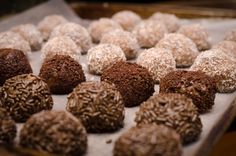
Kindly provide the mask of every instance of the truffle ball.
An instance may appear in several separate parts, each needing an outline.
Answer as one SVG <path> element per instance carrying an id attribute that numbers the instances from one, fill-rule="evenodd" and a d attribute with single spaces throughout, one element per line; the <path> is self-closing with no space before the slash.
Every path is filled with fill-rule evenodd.
<path id="1" fill-rule="evenodd" d="M 211 48 L 210 37 L 208 33 L 202 25 L 198 24 L 190 24 L 192 25 L 187 25 L 183 26 L 179 29 L 178 33 L 180 33 L 191 39 L 196 45 L 199 51 L 207 50 Z"/>
<path id="2" fill-rule="evenodd" d="M 79 120 L 69 113 L 64 111 L 43 111 L 36 114 L 29 118 L 22 128 L 20 132 L 20 145 L 24 147 L 55 154 L 70 156 L 74 156 L 81 155 L 85 153 L 87 148 L 87 135 L 86 131 L 84 127 Z"/>
<path id="3" fill-rule="evenodd" d="M 224 39 L 229 41 L 233 41 L 236 42 L 236 29 L 235 29 L 228 31 L 226 34 L 226 35 Z"/>
<path id="4" fill-rule="evenodd" d="M 116 13 L 112 16 L 112 19 L 118 23 L 122 26 L 124 30 L 128 31 L 132 31 L 132 30 L 135 26 L 136 25 L 142 20 L 140 16 L 136 13 L 132 11 L 128 10 L 122 10 L 124 11 L 120 11 Z"/>
<path id="5" fill-rule="evenodd" d="M 124 52 L 127 59 L 131 59 L 136 58 L 138 50 L 139 50 L 139 45 L 137 40 L 135 36 L 129 32 L 117 29 L 112 31 L 111 31 L 103 35 L 101 39 L 101 43 L 113 44 L 119 46 L 123 51 Z"/>
<path id="6" fill-rule="evenodd" d="M 224 40 L 226 41 L 222 41 L 213 46 L 213 49 L 219 49 L 227 55 L 232 58 L 236 59 L 236 42 L 232 41 L 230 41 Z"/>
<path id="7" fill-rule="evenodd" d="M 122 27 L 116 22 L 115 21 L 108 18 L 99 18 L 101 19 L 92 22 L 89 26 L 88 30 L 92 38 L 93 42 L 97 43 L 101 41 L 100 40 L 103 34 L 104 34 L 112 30 L 117 29 L 122 29 Z"/>
<path id="8" fill-rule="evenodd" d="M 214 104 L 215 97 L 216 91 L 216 85 L 214 79 L 208 76 L 204 73 L 199 71 L 175 71 L 167 74 L 160 82 L 160 93 L 178 93 L 183 94 L 192 99 L 192 100 L 194 104 L 198 109 L 199 113 L 204 113 L 210 110 Z"/>
<path id="9" fill-rule="evenodd" d="M 183 95 L 179 94 L 172 93 L 169 93 L 165 94 L 157 94 L 148 99 L 146 102 L 142 103 L 138 112 L 136 113 L 135 122 L 139 125 L 151 123 L 160 124 L 164 124 L 164 125 L 174 129 L 180 134 L 182 143 L 187 144 L 197 140 L 199 137 L 201 133 L 202 129 L 202 125 L 197 109 L 192 102 L 192 100 Z"/>
<path id="10" fill-rule="evenodd" d="M 176 69 L 175 67 L 176 65 L 174 57 L 173 57 L 171 52 L 165 49 L 157 48 L 152 48 L 144 51 L 140 54 L 137 60 L 137 64 L 138 64 L 148 69 L 155 83 L 159 83 L 160 79 L 170 72 L 175 70 Z"/>
<path id="11" fill-rule="evenodd" d="M 134 35 L 136 35 L 138 42 L 141 47 L 143 47 L 147 48 L 155 46 L 159 41 L 161 39 L 162 39 L 167 32 L 167 30 L 164 24 L 158 21 L 152 20 L 149 20 L 141 22 L 134 27 L 133 31 L 132 31 Z"/>
<path id="12" fill-rule="evenodd" d="M 156 47 L 158 47 L 170 50 L 172 53 L 175 59 L 177 68 L 178 67 L 188 67 L 192 65 L 199 52 L 195 44 L 192 40 L 181 34 L 171 33 L 173 34 L 166 34 L 164 38 L 160 40 Z"/>
<path id="13" fill-rule="evenodd" d="M 42 110 L 47 110 L 51 109 L 53 105 L 53 101 L 50 92 L 49 88 L 45 82 L 40 78 L 31 74 L 22 74 L 24 75 L 19 75 L 6 80 L 3 86 L 0 90 L 1 104 L 0 108 L 1 107 L 5 108 L 10 114 L 13 119 L 17 122 L 23 122 L 27 119 L 33 114 L 38 112 Z"/>
<path id="14" fill-rule="evenodd" d="M 121 94 L 116 89 L 114 85 L 111 85 L 105 82 L 85 82 L 78 85 L 68 97 L 68 100 L 67 104 L 66 109 L 82 121 L 83 124 L 88 132 L 107 132 L 116 130 L 123 127 L 124 113 L 124 105 Z"/>
<path id="15" fill-rule="evenodd" d="M 111 67 L 104 70 L 101 76 L 101 80 L 104 81 L 111 83 L 114 83 L 117 88 L 120 92 L 123 98 L 125 105 L 125 106 L 130 107 L 139 105 L 142 102 L 146 100 L 153 94 L 154 90 L 154 81 L 151 76 L 148 70 L 145 68 L 135 63 L 125 62 L 117 62 L 117 63 L 111 66 Z"/>
<path id="16" fill-rule="evenodd" d="M 182 148 L 180 140 L 180 136 L 173 130 L 163 125 L 150 124 L 146 124 L 138 127 L 133 127 L 123 134 L 116 140 L 113 151 L 113 155 L 116 156 L 181 156 L 182 152 Z"/>
<path id="17" fill-rule="evenodd" d="M 71 92 L 78 84 L 85 81 L 85 76 L 81 65 L 76 61 L 69 56 L 61 55 L 54 55 L 54 56 L 50 58 L 45 60 L 40 70 L 40 72 L 39 76 L 45 80 L 49 87 L 51 92 L 55 94 L 67 94 Z"/>
<path id="18" fill-rule="evenodd" d="M 6 80 L 10 78 L 18 75 L 32 73 L 32 69 L 26 57 L 22 51 L 14 49 L 0 49 L 0 86 L 2 86 Z"/>
<path id="19" fill-rule="evenodd" d="M 125 61 L 126 59 L 124 52 L 121 49 L 121 48 L 115 45 L 111 44 L 101 44 L 91 48 L 88 52 L 87 59 L 88 69 L 91 73 L 100 75 L 105 68 L 109 67 L 113 64 L 120 61 Z"/>

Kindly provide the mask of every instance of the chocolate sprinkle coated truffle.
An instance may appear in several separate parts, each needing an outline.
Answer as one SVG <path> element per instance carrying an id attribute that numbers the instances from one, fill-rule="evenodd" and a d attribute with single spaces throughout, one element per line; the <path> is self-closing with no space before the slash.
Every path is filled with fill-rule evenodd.
<path id="1" fill-rule="evenodd" d="M 1 103 L 1 107 L 5 108 L 10 114 L 13 119 L 17 122 L 23 122 L 27 119 L 33 114 L 38 112 L 42 110 L 47 110 L 52 109 L 53 103 L 53 101 L 50 93 L 49 88 L 45 82 L 40 78 L 31 74 L 22 74 L 24 75 L 19 75 L 6 80 L 3 86 L 0 91 Z"/>
<path id="2" fill-rule="evenodd" d="M 123 127 L 124 113 L 124 104 L 121 95 L 118 90 L 116 90 L 115 86 L 109 84 L 105 82 L 85 82 L 78 85 L 68 97 L 68 101 L 66 109 L 80 119 L 88 132 L 107 132 L 116 130 Z"/>
<path id="3" fill-rule="evenodd" d="M 226 41 L 222 41 L 213 46 L 213 49 L 218 49 L 220 50 L 230 57 L 234 58 L 235 60 L 236 58 L 236 42 L 232 41 L 228 41 L 224 40 Z"/>
<path id="4" fill-rule="evenodd" d="M 225 40 L 232 41 L 236 42 L 236 29 L 234 29 L 232 30 L 227 32 L 225 38 Z"/>
<path id="5" fill-rule="evenodd" d="M 0 49 L 0 86 L 2 86 L 6 80 L 10 78 L 18 75 L 32 73 L 32 69 L 26 57 L 22 51 L 14 49 Z"/>
<path id="6" fill-rule="evenodd" d="M 64 111 L 43 111 L 36 114 L 27 120 L 20 132 L 20 145 L 24 147 L 33 149 L 45 152 L 62 155 L 69 156 L 76 156 L 81 155 L 85 153 L 87 148 L 87 134 L 85 129 L 81 122 L 69 113 Z"/>
<path id="7" fill-rule="evenodd" d="M 80 64 L 69 56 L 61 55 L 54 55 L 53 57 L 45 60 L 40 70 L 40 72 L 39 76 L 45 80 L 49 87 L 51 92 L 55 94 L 65 94 L 69 93 L 80 83 L 85 81 L 85 77 L 84 73 Z"/>
<path id="8" fill-rule="evenodd" d="M 135 63 L 125 62 L 117 62 L 117 63 L 111 66 L 111 67 L 104 70 L 101 76 L 101 80 L 104 81 L 111 83 L 114 83 L 116 87 L 120 92 L 124 100 L 125 106 L 130 107 L 139 105 L 142 102 L 146 100 L 153 94 L 154 90 L 154 81 L 151 76 L 148 70 L 145 68 Z"/>
<path id="9" fill-rule="evenodd" d="M 178 93 L 183 94 L 192 99 L 194 104 L 198 109 L 199 113 L 204 113 L 210 110 L 214 104 L 214 102 L 216 91 L 216 85 L 214 80 L 213 79 L 202 72 L 198 71 L 173 71 L 175 72 L 171 72 L 164 77 L 160 82 L 160 93 Z"/>
<path id="10" fill-rule="evenodd" d="M 139 110 L 136 114 L 135 122 L 139 125 L 151 123 L 159 124 L 163 124 L 166 126 L 174 129 L 180 134 L 181 138 L 183 144 L 187 144 L 197 140 L 199 137 L 201 133 L 202 129 L 202 124 L 198 114 L 197 109 L 192 102 L 192 100 L 183 95 L 179 94 L 172 93 L 169 93 L 165 94 L 157 94 L 148 99 L 146 102 L 142 103 Z"/>
<path id="11" fill-rule="evenodd" d="M 133 127 L 123 134 L 116 140 L 115 145 L 113 151 L 113 156 L 181 156 L 182 152 L 182 148 L 180 140 L 180 136 L 173 130 L 163 125 L 150 124 L 146 124 L 138 127 Z"/>

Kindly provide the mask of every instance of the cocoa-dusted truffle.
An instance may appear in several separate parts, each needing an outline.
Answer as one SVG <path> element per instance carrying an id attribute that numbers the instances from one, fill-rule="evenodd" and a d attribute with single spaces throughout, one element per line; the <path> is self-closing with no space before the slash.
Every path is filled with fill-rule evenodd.
<path id="1" fill-rule="evenodd" d="M 50 93 L 49 88 L 45 82 L 40 78 L 32 74 L 22 74 L 24 75 L 19 75 L 6 80 L 3 86 L 0 90 L 1 104 L 0 108 L 1 107 L 5 108 L 10 114 L 13 119 L 17 122 L 23 122 L 27 119 L 33 114 L 38 112 L 42 110 L 47 110 L 51 109 L 53 105 L 53 101 Z"/>
<path id="2" fill-rule="evenodd" d="M 229 31 L 228 31 L 225 36 L 224 40 L 232 41 L 236 42 L 236 29 L 234 29 Z"/>
<path id="3" fill-rule="evenodd" d="M 117 63 L 111 66 L 111 67 L 104 70 L 101 76 L 101 80 L 104 81 L 111 83 L 114 83 L 117 88 L 120 92 L 124 100 L 125 106 L 130 107 L 139 105 L 142 102 L 146 100 L 153 94 L 154 90 L 154 81 L 151 76 L 148 70 L 145 68 L 135 63 L 125 62 L 117 62 Z"/>
<path id="4" fill-rule="evenodd" d="M 27 58 L 22 51 L 14 49 L 0 49 L 0 86 L 2 86 L 6 80 L 10 78 L 18 75 L 32 73 L 32 69 Z"/>
<path id="5" fill-rule="evenodd" d="M 42 112 L 35 114 L 27 120 L 20 132 L 20 145 L 24 147 L 55 154 L 70 156 L 74 156 L 81 155 L 85 153 L 87 148 L 87 135 L 86 131 L 84 127 L 79 120 L 69 113 L 64 111 L 42 111 Z"/>
<path id="6" fill-rule="evenodd" d="M 192 99 L 194 104 L 198 109 L 199 113 L 204 113 L 210 110 L 214 104 L 215 97 L 216 91 L 216 85 L 214 79 L 213 79 L 202 72 L 198 71 L 175 71 L 169 73 L 163 78 L 161 79 L 160 84 L 160 93 L 178 93 L 183 94 Z"/>
<path id="7" fill-rule="evenodd" d="M 107 132 L 116 130 L 123 127 L 124 113 L 124 104 L 121 95 L 114 85 L 111 85 L 105 82 L 94 82 L 85 82 L 78 85 L 68 97 L 68 102 L 66 107 L 67 111 L 71 112 L 73 114 L 82 121 L 83 124 L 86 128 L 88 132 Z"/>
<path id="8" fill-rule="evenodd" d="M 148 99 L 146 102 L 142 103 L 138 112 L 136 113 L 135 122 L 139 125 L 151 123 L 160 124 L 164 124 L 164 125 L 174 129 L 180 134 L 181 138 L 183 144 L 187 144 L 192 142 L 198 139 L 201 133 L 202 129 L 202 125 L 197 109 L 192 102 L 192 100 L 184 95 L 172 93 L 168 93 L 164 94 L 157 94 Z"/>
<path id="9" fill-rule="evenodd" d="M 180 140 L 180 137 L 174 130 L 163 125 L 150 124 L 146 124 L 138 127 L 133 127 L 123 134 L 116 140 L 113 151 L 113 156 L 181 156 L 182 152 L 182 148 Z"/>
<path id="10" fill-rule="evenodd" d="M 213 49 L 218 49 L 220 50 L 230 57 L 234 58 L 235 60 L 236 58 L 236 42 L 232 41 L 230 41 L 224 40 L 226 41 L 222 41 L 213 46 Z"/>
<path id="11" fill-rule="evenodd" d="M 49 87 L 51 92 L 55 94 L 65 94 L 69 93 L 80 83 L 85 81 L 85 76 L 81 65 L 76 61 L 69 56 L 63 55 L 54 55 L 53 57 L 45 60 L 40 70 L 40 72 L 39 76 L 45 80 Z"/>

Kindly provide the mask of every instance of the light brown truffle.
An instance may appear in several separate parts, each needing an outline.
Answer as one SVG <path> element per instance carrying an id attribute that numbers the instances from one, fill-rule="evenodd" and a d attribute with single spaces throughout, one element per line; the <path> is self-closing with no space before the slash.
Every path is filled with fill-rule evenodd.
<path id="1" fill-rule="evenodd" d="M 232 58 L 236 59 L 236 42 L 232 41 L 229 41 L 225 40 L 223 41 L 222 41 L 213 46 L 213 49 L 219 49 L 227 55 Z"/>
<path id="2" fill-rule="evenodd" d="M 236 42 L 236 29 L 234 29 L 229 31 L 228 31 L 225 36 L 224 40 L 232 41 Z"/>

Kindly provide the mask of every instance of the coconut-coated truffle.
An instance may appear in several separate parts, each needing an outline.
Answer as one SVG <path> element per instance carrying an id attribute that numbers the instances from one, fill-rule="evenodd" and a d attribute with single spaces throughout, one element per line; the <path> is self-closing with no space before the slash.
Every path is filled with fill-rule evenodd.
<path id="1" fill-rule="evenodd" d="M 14 49 L 0 49 L 0 86 L 2 86 L 6 80 L 10 78 L 18 75 L 32 73 L 32 69 L 27 58 L 22 51 Z"/>
<path id="2" fill-rule="evenodd" d="M 201 133 L 202 129 L 202 125 L 197 109 L 190 98 L 188 98 L 184 95 L 172 93 L 166 93 L 162 94 L 156 94 L 147 100 L 147 101 L 142 103 L 138 112 L 136 113 L 135 122 L 139 125 L 151 123 L 159 124 L 163 124 L 166 126 L 174 129 L 180 134 L 181 140 L 183 144 L 187 144 L 197 140 L 199 137 Z"/>
<path id="3" fill-rule="evenodd" d="M 170 72 L 176 70 L 175 66 L 176 66 L 175 60 L 171 52 L 165 49 L 157 48 L 153 48 L 145 50 L 138 56 L 137 60 L 137 64 L 138 64 L 148 69 L 155 83 L 159 83 L 160 79 Z"/>
<path id="4" fill-rule="evenodd" d="M 232 41 L 229 41 L 225 40 L 223 41 L 222 41 L 213 46 L 213 49 L 219 49 L 227 55 L 232 58 L 236 59 L 236 42 Z"/>
<path id="5" fill-rule="evenodd" d="M 139 46 L 138 42 L 136 38 L 132 33 L 125 31 L 117 29 L 112 31 L 111 31 L 107 33 L 102 36 L 101 41 L 100 43 L 113 44 L 119 46 L 123 51 L 124 52 L 127 59 L 131 59 L 136 58 L 138 50 L 139 50 Z"/>
<path id="6" fill-rule="evenodd" d="M 178 67 L 188 67 L 192 65 L 196 57 L 198 56 L 199 52 L 197 48 L 195 43 L 192 40 L 181 34 L 173 33 L 170 34 L 166 34 L 164 38 L 160 40 L 156 47 L 167 49 L 171 51 L 175 59 L 177 68 Z"/>
<path id="7" fill-rule="evenodd" d="M 164 24 L 161 22 L 153 20 L 146 20 L 148 21 L 143 21 L 136 25 L 133 30 L 132 32 L 135 36 L 136 35 L 138 42 L 141 47 L 147 48 L 155 46 L 159 41 L 161 39 L 162 39 L 167 32 L 167 30 Z"/>
<path id="8" fill-rule="evenodd" d="M 229 31 L 228 31 L 225 36 L 224 40 L 232 41 L 236 42 L 236 29 L 234 29 Z"/>
<path id="9" fill-rule="evenodd" d="M 95 82 L 89 81 L 91 82 L 85 82 L 78 85 L 68 97 L 68 101 L 67 104 L 66 109 L 82 121 L 83 124 L 88 132 L 107 132 L 114 131 L 122 127 L 123 127 L 124 113 L 124 104 L 120 92 L 116 89 L 114 85 L 109 84 L 105 82 Z"/>
<path id="10" fill-rule="evenodd" d="M 180 140 L 180 137 L 174 130 L 163 125 L 150 124 L 146 124 L 144 125 L 130 128 L 127 132 L 124 133 L 116 140 L 113 151 L 113 156 L 181 156 L 182 152 L 182 148 Z"/>
<path id="11" fill-rule="evenodd" d="M 87 60 L 88 69 L 90 73 L 100 75 L 104 69 L 109 67 L 113 64 L 120 61 L 125 61 L 126 59 L 125 55 L 121 48 L 118 46 L 111 44 L 100 44 L 94 47 L 93 47 L 88 51 Z"/>
<path id="12" fill-rule="evenodd" d="M 40 78 L 32 74 L 23 74 L 11 78 L 5 81 L 5 82 L 2 88 L 0 88 L 1 105 L 0 107 L 2 107 L 6 109 L 10 114 L 13 119 L 17 122 L 23 122 L 25 121 L 33 114 L 43 110 L 47 110 L 52 109 L 53 103 L 53 102 L 49 88 L 45 82 Z"/>
<path id="13" fill-rule="evenodd" d="M 147 69 L 135 63 L 125 62 L 117 62 L 117 63 L 108 68 L 104 70 L 101 76 L 101 80 L 106 82 L 115 84 L 116 87 L 120 92 L 123 98 L 126 107 L 130 107 L 139 105 L 142 102 L 146 100 L 153 94 L 154 90 L 154 81 L 152 77 Z"/>
<path id="14" fill-rule="evenodd" d="M 214 104 L 215 97 L 216 91 L 216 84 L 213 78 L 212 78 L 208 76 L 204 73 L 199 71 L 175 71 L 168 73 L 166 76 L 161 79 L 160 84 L 160 93 L 178 93 L 183 94 L 192 99 L 194 104 L 198 109 L 199 113 L 204 113 L 210 110 Z"/>
<path id="15" fill-rule="evenodd" d="M 42 111 L 42 112 L 35 114 L 27 120 L 27 121 L 23 126 L 20 132 L 20 145 L 23 147 L 29 148 L 41 151 L 60 155 L 71 156 L 83 155 L 86 151 L 87 147 L 87 134 L 85 129 L 81 122 L 68 112 L 62 111 Z"/>
<path id="16" fill-rule="evenodd" d="M 45 81 L 48 85 L 52 94 L 67 94 L 71 92 L 78 84 L 85 81 L 85 76 L 81 65 L 76 61 L 69 56 L 63 55 L 54 55 L 53 57 L 45 60 L 40 70 L 39 76 L 45 80 Z"/>

